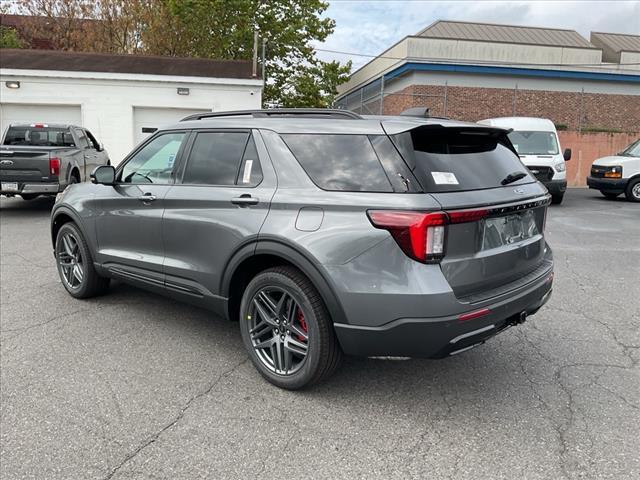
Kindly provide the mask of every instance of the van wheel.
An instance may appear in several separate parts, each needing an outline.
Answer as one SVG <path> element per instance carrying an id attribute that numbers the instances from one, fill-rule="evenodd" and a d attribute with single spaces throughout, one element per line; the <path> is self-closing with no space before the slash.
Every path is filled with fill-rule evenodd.
<path id="1" fill-rule="evenodd" d="M 296 390 L 318 382 L 330 376 L 339 365 L 342 355 L 326 306 L 315 288 L 307 278 L 294 267 L 275 267 L 259 273 L 249 284 L 243 294 L 240 309 L 240 329 L 243 342 L 254 365 L 265 379 L 278 387 L 290 390 Z"/>
<path id="2" fill-rule="evenodd" d="M 640 178 L 637 178 L 630 181 L 627 186 L 625 191 L 625 195 L 627 200 L 635 202 L 640 202 Z"/>
<path id="3" fill-rule="evenodd" d="M 70 295 L 76 298 L 89 298 L 104 293 L 108 287 L 110 279 L 99 276 L 95 269 L 89 249 L 78 227 L 70 222 L 63 225 L 58 232 L 56 237 L 55 254 L 58 272 L 63 285 Z"/>
<path id="4" fill-rule="evenodd" d="M 563 200 L 564 194 L 559 194 L 561 195 L 552 195 L 551 203 L 554 204 L 561 204 Z"/>

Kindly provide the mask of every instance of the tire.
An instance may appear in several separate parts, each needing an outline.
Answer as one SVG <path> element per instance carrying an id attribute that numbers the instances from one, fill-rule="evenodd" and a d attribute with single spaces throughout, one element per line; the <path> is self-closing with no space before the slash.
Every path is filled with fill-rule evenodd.
<path id="1" fill-rule="evenodd" d="M 616 198 L 621 194 L 617 193 L 613 193 L 609 192 L 601 191 L 601 194 L 608 199 L 614 199 Z"/>
<path id="2" fill-rule="evenodd" d="M 90 298 L 102 294 L 107 290 L 110 280 L 104 277 L 99 276 L 94 267 L 90 251 L 82 234 L 76 224 L 70 222 L 64 224 L 56 234 L 55 255 L 58 272 L 62 283 L 69 294 L 77 299 Z"/>
<path id="3" fill-rule="evenodd" d="M 625 195 L 628 200 L 634 202 L 640 202 L 640 178 L 636 178 L 629 181 L 627 186 L 625 190 Z"/>
<path id="4" fill-rule="evenodd" d="M 28 201 L 33 200 L 41 195 L 37 194 L 21 194 L 22 199 Z"/>
<path id="5" fill-rule="evenodd" d="M 255 367 L 266 380 L 282 389 L 297 390 L 321 381 L 332 375 L 341 362 L 342 354 L 333 327 L 332 321 L 322 299 L 314 286 L 301 272 L 292 267 L 276 267 L 263 271 L 254 277 L 244 291 L 240 308 L 240 329 L 243 342 Z M 277 319 L 273 314 L 278 311 Z M 271 321 L 264 321 L 266 316 Z M 306 349 L 299 347 L 306 344 Z"/>
<path id="6" fill-rule="evenodd" d="M 561 204 L 563 200 L 564 194 L 560 194 L 560 195 L 553 194 L 552 196 L 551 203 L 554 204 Z"/>

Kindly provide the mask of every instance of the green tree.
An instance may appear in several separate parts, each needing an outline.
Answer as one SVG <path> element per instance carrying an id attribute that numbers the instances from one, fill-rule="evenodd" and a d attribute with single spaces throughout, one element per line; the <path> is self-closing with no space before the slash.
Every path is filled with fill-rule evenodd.
<path id="1" fill-rule="evenodd" d="M 12 28 L 4 26 L 0 26 L 0 48 L 23 48 L 23 44 L 19 38 L 15 30 Z"/>
<path id="2" fill-rule="evenodd" d="M 173 19 L 168 22 L 172 27 L 167 35 L 167 22 L 163 22 L 164 28 L 150 28 L 143 32 L 141 37 L 149 53 L 199 57 L 250 60 L 253 54 L 254 34 L 257 30 L 261 42 L 266 41 L 264 69 L 267 79 L 264 95 L 264 103 L 275 103 L 283 106 L 318 107 L 330 106 L 335 96 L 337 85 L 347 80 L 351 67 L 351 61 L 343 65 L 337 62 L 323 62 L 317 58 L 312 43 L 324 41 L 335 29 L 335 21 L 322 16 L 329 4 L 320 0 L 162 0 L 164 13 Z"/>

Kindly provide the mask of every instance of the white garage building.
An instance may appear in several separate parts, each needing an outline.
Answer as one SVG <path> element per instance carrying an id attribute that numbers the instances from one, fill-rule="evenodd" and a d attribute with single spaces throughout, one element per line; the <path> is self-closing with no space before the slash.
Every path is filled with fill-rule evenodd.
<path id="1" fill-rule="evenodd" d="M 177 121 L 190 113 L 261 108 L 263 81 L 252 75 L 252 64 L 247 61 L 227 61 L 165 57 L 116 55 L 37 50 L 19 50 L 1 49 L 0 55 L 0 129 L 3 133 L 11 122 L 70 123 L 88 128 L 106 148 L 114 165 L 120 162 L 129 151 L 156 128 Z"/>

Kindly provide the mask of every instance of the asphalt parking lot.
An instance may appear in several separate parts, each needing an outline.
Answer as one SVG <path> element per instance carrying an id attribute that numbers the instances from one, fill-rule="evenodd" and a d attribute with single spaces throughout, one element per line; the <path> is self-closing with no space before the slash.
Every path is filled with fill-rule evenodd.
<path id="1" fill-rule="evenodd" d="M 556 270 L 554 293 L 548 305 L 524 324 L 463 355 L 440 361 L 415 360 L 347 359 L 335 378 L 310 390 L 293 393 L 280 390 L 263 381 L 246 358 L 237 325 L 214 318 L 212 314 L 116 283 L 107 296 L 87 301 L 72 300 L 59 283 L 51 251 L 48 226 L 51 201 L 42 198 L 31 202 L 3 198 L 0 202 L 1 295 L 0 312 L 0 477 L 49 479 L 266 478 L 543 478 L 640 478 L 640 366 L 640 205 L 603 199 L 597 192 L 579 189 L 569 191 L 562 206 L 551 208 L 547 224 L 547 238 L 555 252 Z"/>

